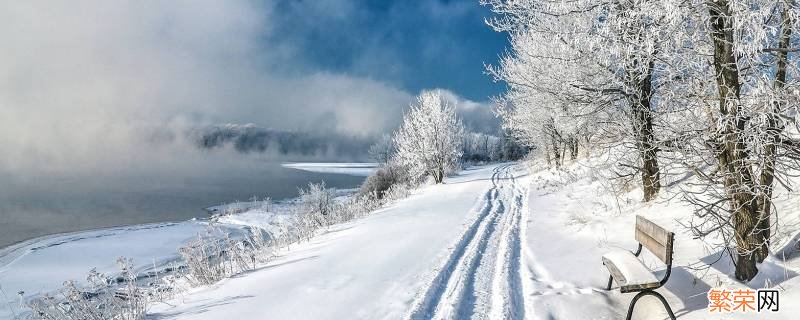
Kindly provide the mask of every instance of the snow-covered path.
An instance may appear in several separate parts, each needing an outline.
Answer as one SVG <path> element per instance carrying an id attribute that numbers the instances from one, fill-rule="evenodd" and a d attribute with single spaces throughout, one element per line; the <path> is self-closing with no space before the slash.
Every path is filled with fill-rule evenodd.
<path id="1" fill-rule="evenodd" d="M 478 214 L 461 236 L 441 269 L 412 310 L 410 318 L 415 319 L 493 319 L 512 318 L 519 319 L 524 317 L 524 302 L 521 271 L 522 242 L 525 198 L 527 194 L 527 183 L 518 183 L 511 165 L 496 167 L 492 176 L 490 189 L 482 196 L 483 200 L 476 204 Z"/>
<path id="2" fill-rule="evenodd" d="M 520 319 L 619 319 L 625 315 L 631 295 L 605 290 L 608 274 L 600 260 L 602 254 L 613 248 L 635 248 L 634 216 L 640 213 L 672 230 L 681 231 L 676 218 L 691 212 L 671 202 L 643 204 L 634 197 L 626 197 L 620 209 L 618 194 L 609 194 L 601 183 L 582 171 L 541 170 L 531 174 L 520 164 L 501 164 L 467 170 L 439 185 L 424 187 L 408 198 L 359 220 L 333 227 L 326 233 L 293 247 L 280 258 L 265 267 L 180 296 L 151 310 L 153 319 Z M 720 271 L 714 278 L 700 279 L 690 272 L 690 264 L 704 261 L 708 255 L 700 244 L 684 232 L 676 236 L 676 258 L 670 282 L 659 289 L 680 318 L 708 319 L 706 291 L 726 274 Z M 633 312 L 636 319 L 664 319 L 663 306 L 655 299 L 642 299 Z M 775 264 L 770 282 L 796 288 L 799 282 Z M 656 270 L 664 265 L 654 264 L 645 252 L 641 258 Z M 791 318 L 792 312 L 773 315 L 779 319 Z M 787 291 L 783 302 L 798 295 Z"/>
<path id="3" fill-rule="evenodd" d="M 376 318 L 397 319 L 406 317 L 425 318 L 433 316 L 450 318 L 456 316 L 496 317 L 491 315 L 520 315 L 523 309 L 519 273 L 521 229 L 526 184 L 518 183 L 512 165 L 505 164 L 472 169 L 447 180 L 445 184 L 425 187 L 413 196 L 360 220 L 336 226 L 324 234 L 291 248 L 284 256 L 263 268 L 181 296 L 151 310 L 155 319 L 307 319 Z"/>

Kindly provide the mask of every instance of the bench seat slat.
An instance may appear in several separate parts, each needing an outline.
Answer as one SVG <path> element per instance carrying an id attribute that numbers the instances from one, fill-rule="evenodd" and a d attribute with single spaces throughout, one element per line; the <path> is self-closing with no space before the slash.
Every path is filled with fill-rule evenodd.
<path id="1" fill-rule="evenodd" d="M 616 249 L 603 255 L 602 260 L 614 279 L 624 292 L 636 289 L 641 289 L 658 287 L 660 284 L 659 280 L 634 254 L 629 251 L 620 249 Z"/>

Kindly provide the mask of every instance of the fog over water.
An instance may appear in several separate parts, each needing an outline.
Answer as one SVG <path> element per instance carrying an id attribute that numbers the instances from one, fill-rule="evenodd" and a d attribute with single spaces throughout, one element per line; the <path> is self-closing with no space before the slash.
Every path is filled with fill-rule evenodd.
<path id="1" fill-rule="evenodd" d="M 304 187 L 310 182 L 325 181 L 328 186 L 340 188 L 351 188 L 359 185 L 364 177 L 335 174 L 314 173 L 281 167 L 279 162 L 255 156 L 230 155 L 227 162 L 212 162 L 203 161 L 187 162 L 185 167 L 164 168 L 155 172 L 133 174 L 128 172 L 117 173 L 99 172 L 95 175 L 51 174 L 27 178 L 5 175 L 0 176 L 3 182 L 0 192 L 0 247 L 19 241 L 42 235 L 111 226 L 180 220 L 207 216 L 204 207 L 234 201 L 246 201 L 254 197 L 279 199 L 296 196 L 299 187 Z M 202 162 L 214 165 L 204 167 Z"/>

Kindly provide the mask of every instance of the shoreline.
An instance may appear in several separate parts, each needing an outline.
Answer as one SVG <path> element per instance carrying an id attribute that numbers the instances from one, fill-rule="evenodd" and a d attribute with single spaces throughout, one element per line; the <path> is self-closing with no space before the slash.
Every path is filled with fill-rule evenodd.
<path id="1" fill-rule="evenodd" d="M 89 269 L 106 274 L 116 274 L 118 270 L 115 262 L 118 257 L 124 257 L 135 263 L 137 273 L 147 274 L 168 267 L 180 260 L 179 248 L 202 234 L 207 236 L 213 233 L 216 238 L 225 235 L 238 236 L 249 228 L 256 227 L 268 230 L 273 226 L 292 219 L 295 213 L 291 207 L 300 205 L 299 196 L 273 201 L 234 202 L 218 206 L 220 214 L 178 221 L 136 224 L 58 233 L 28 239 L 0 249 L 0 288 L 6 291 L 6 297 L 0 296 L 0 319 L 14 311 L 1 303 L 4 299 L 16 303 L 11 293 L 21 292 L 28 298 L 57 290 L 65 280 L 72 280 L 82 284 Z M 334 193 L 335 199 L 343 199 L 358 192 L 358 188 L 341 188 Z M 232 206 L 242 212 L 228 215 L 225 206 Z"/>
<path id="2" fill-rule="evenodd" d="M 214 215 L 224 211 L 224 208 L 236 205 L 242 206 L 245 210 L 259 203 L 263 202 L 263 200 L 257 200 L 255 201 L 235 201 L 227 203 L 202 207 L 200 210 L 205 213 L 205 216 L 181 220 L 173 220 L 116 225 L 96 227 L 84 229 L 60 232 L 33 237 L 18 241 L 4 246 L 0 246 L 0 268 L 6 265 L 6 257 L 16 250 L 28 247 L 35 243 L 49 240 L 60 237 L 74 236 L 86 233 L 90 233 L 104 231 L 114 231 L 118 229 L 144 229 L 151 227 L 163 225 L 184 223 L 194 221 L 201 222 L 206 221 Z M 276 205 L 283 205 L 295 202 L 299 199 L 299 195 L 275 200 L 272 203 Z M 346 195 L 357 192 L 358 188 L 342 188 L 337 196 Z"/>
<path id="3" fill-rule="evenodd" d="M 111 232 L 116 231 L 141 230 L 164 226 L 168 226 L 195 221 L 200 222 L 208 220 L 208 217 L 204 218 L 194 218 L 186 220 L 180 220 L 123 225 L 93 228 L 81 230 L 63 232 L 39 236 L 20 241 L 0 248 L 0 271 L 4 267 L 12 263 L 15 258 L 8 258 L 11 254 L 22 249 L 28 249 L 34 244 L 51 240 L 63 237 L 78 236 L 82 234 L 87 234 L 105 231 Z M 48 247 L 45 245 L 40 248 Z"/>
<path id="4" fill-rule="evenodd" d="M 21 247 L 25 247 L 33 243 L 57 237 L 66 236 L 82 233 L 121 228 L 170 223 L 180 223 L 195 220 L 205 220 L 217 213 L 214 209 L 223 208 L 238 203 L 244 204 L 254 202 L 249 200 L 245 201 L 232 200 L 229 202 L 214 204 L 207 204 L 197 208 L 198 213 L 193 215 L 187 219 L 177 219 L 150 221 L 144 221 L 139 223 L 125 224 L 112 224 L 54 232 L 28 237 L 5 244 L 0 244 L 0 267 L 5 256 Z M 371 163 L 347 162 L 338 163 L 334 162 L 283 162 L 278 164 L 284 168 L 295 170 L 327 174 L 346 175 L 358 177 L 366 177 L 365 170 L 373 170 L 377 164 Z M 295 200 L 299 195 L 294 195 L 276 199 L 271 199 L 274 203 L 278 203 Z M 360 184 L 349 188 L 342 188 L 342 190 L 358 189 Z M 310 171 L 306 168 L 315 168 Z M 334 170 L 325 170 L 325 168 L 332 169 Z"/>

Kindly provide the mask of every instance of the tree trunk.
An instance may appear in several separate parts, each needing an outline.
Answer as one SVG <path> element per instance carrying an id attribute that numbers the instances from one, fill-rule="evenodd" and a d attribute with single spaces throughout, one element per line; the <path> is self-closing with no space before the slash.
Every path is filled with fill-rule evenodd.
<path id="1" fill-rule="evenodd" d="M 573 153 L 574 153 L 576 160 L 579 154 L 579 140 L 576 138 L 575 137 L 573 146 L 574 148 Z"/>
<path id="2" fill-rule="evenodd" d="M 759 184 L 762 189 L 757 198 L 759 221 L 757 228 L 764 240 L 758 251 L 756 257 L 758 262 L 762 262 L 769 255 L 769 241 L 771 237 L 771 216 L 772 210 L 771 199 L 774 187 L 775 167 L 777 155 L 777 145 L 780 141 L 780 137 L 784 129 L 778 118 L 778 114 L 782 108 L 780 102 L 774 102 L 772 111 L 768 116 L 767 143 L 763 146 L 764 163 L 759 180 Z M 788 8 L 784 6 L 781 17 L 781 25 L 782 33 L 779 48 L 784 50 L 778 51 L 778 59 L 776 67 L 776 76 L 774 84 L 775 91 L 779 92 L 783 90 L 787 76 L 787 69 L 788 51 L 790 43 L 792 31 L 791 26 L 791 18 L 789 15 Z"/>
<path id="3" fill-rule="evenodd" d="M 441 164 L 439 164 L 435 170 L 434 174 L 434 178 L 435 184 L 439 184 L 443 182 L 444 174 L 444 166 Z"/>
<path id="4" fill-rule="evenodd" d="M 545 152 L 544 152 L 547 165 L 548 165 L 548 169 L 552 167 L 552 163 L 551 159 L 550 150 L 549 144 L 545 144 Z"/>
<path id="5" fill-rule="evenodd" d="M 584 146 L 584 153 L 588 158 L 591 151 L 591 149 L 590 138 L 588 134 L 587 134 L 583 136 Z"/>
<path id="6" fill-rule="evenodd" d="M 559 142 L 556 136 L 556 133 L 554 127 L 551 131 L 551 142 L 553 154 L 554 155 L 553 160 L 557 168 L 561 166 L 562 162 L 561 152 L 559 148 Z"/>
<path id="7" fill-rule="evenodd" d="M 653 123 L 651 109 L 652 87 L 652 75 L 654 67 L 654 62 L 651 58 L 645 73 L 642 77 L 631 77 L 634 82 L 637 89 L 637 93 L 632 104 L 632 121 L 635 134 L 636 144 L 642 164 L 641 174 L 644 197 L 644 201 L 647 202 L 655 198 L 659 192 L 661 187 L 660 180 L 660 171 L 657 156 L 657 149 L 654 143 Z"/>
<path id="8" fill-rule="evenodd" d="M 569 148 L 570 156 L 570 160 L 573 161 L 577 159 L 577 153 L 578 149 L 576 137 L 575 139 L 574 136 L 570 136 L 567 141 L 567 144 Z"/>
<path id="9" fill-rule="evenodd" d="M 743 131 L 747 122 L 740 112 L 740 89 L 739 74 L 733 46 L 733 24 L 728 1 L 707 2 L 711 19 L 710 29 L 714 47 L 714 64 L 719 97 L 719 106 L 721 127 L 717 129 L 717 155 L 720 172 L 723 176 L 723 182 L 730 205 L 730 210 L 733 215 L 734 239 L 736 243 L 735 276 L 739 281 L 749 281 L 758 273 L 756 252 L 763 242 L 762 234 L 756 230 L 759 219 L 756 200 L 754 194 L 752 173 L 746 162 L 748 155 L 745 147 Z"/>
<path id="10" fill-rule="evenodd" d="M 655 140 L 653 126 L 653 117 L 651 101 L 653 96 L 652 87 L 655 64 L 655 57 L 659 51 L 655 49 L 642 46 L 637 49 L 626 63 L 624 78 L 633 93 L 627 97 L 631 107 L 631 115 L 630 120 L 632 128 L 636 150 L 641 161 L 640 175 L 642 180 L 643 200 L 648 203 L 657 196 L 661 188 L 660 177 L 660 169 L 657 156 L 658 149 L 655 145 Z M 627 31 L 628 37 L 634 41 L 646 37 L 644 33 L 647 27 L 638 17 L 630 17 L 633 24 Z M 634 4 L 627 4 L 633 7 L 625 8 L 625 12 L 637 10 Z"/>

